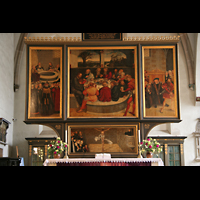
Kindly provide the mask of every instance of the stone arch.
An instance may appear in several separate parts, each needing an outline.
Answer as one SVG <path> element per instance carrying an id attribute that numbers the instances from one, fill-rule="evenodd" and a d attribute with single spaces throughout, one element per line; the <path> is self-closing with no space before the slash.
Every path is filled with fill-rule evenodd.
<path id="1" fill-rule="evenodd" d="M 200 81 L 199 77 L 200 71 L 200 67 L 197 66 L 200 66 L 200 56 L 199 58 L 200 52 L 200 33 L 197 34 L 197 38 L 196 53 L 196 73 L 195 77 L 196 83 L 195 82 L 196 88 L 196 97 L 199 97 L 200 95 L 200 90 L 199 92 L 200 85 Z M 198 103 L 199 106 L 200 104 L 200 102 L 197 102 L 196 101 L 196 105 Z"/>
<path id="2" fill-rule="evenodd" d="M 14 54 L 14 91 L 17 91 L 19 88 L 19 67 L 21 66 L 19 66 L 21 59 L 21 58 L 24 48 L 25 44 L 24 46 L 24 37 L 27 37 L 28 33 L 21 33 L 19 37 L 18 41 Z"/>
<path id="3" fill-rule="evenodd" d="M 193 90 L 194 90 L 195 82 L 194 64 L 194 56 L 192 50 L 190 41 L 187 33 L 178 33 L 178 35 L 180 35 L 182 45 L 185 56 L 186 61 L 188 70 L 189 86 L 190 89 Z"/>
<path id="4" fill-rule="evenodd" d="M 60 135 L 55 128 L 47 124 L 43 125 L 45 124 L 39 124 L 39 134 L 44 137 L 51 136 L 60 137 Z"/>

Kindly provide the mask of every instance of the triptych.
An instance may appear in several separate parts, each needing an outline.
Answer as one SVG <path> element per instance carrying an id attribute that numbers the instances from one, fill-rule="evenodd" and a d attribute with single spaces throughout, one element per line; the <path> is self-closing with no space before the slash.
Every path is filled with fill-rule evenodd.
<path id="1" fill-rule="evenodd" d="M 127 118 L 131 119 L 160 118 L 179 118 L 179 108 L 177 79 L 178 75 L 177 58 L 177 49 L 176 45 L 141 45 L 140 50 L 138 46 L 100 46 L 84 47 L 66 46 L 64 55 L 64 46 L 28 46 L 28 55 L 28 119 L 92 119 L 102 118 L 111 119 L 122 119 Z"/>
<path id="2" fill-rule="evenodd" d="M 173 120 L 180 119 L 179 106 L 177 44 L 169 45 L 143 45 L 138 45 L 120 46 L 69 46 L 65 45 L 55 46 L 45 46 L 27 45 L 27 92 L 26 119 L 40 121 L 54 122 L 55 120 L 65 124 L 66 138 L 69 144 L 68 155 L 72 157 L 90 156 L 96 153 L 102 153 L 109 152 L 115 157 L 123 157 L 138 156 L 138 132 L 141 120 Z M 76 122 L 82 120 L 82 124 Z"/>

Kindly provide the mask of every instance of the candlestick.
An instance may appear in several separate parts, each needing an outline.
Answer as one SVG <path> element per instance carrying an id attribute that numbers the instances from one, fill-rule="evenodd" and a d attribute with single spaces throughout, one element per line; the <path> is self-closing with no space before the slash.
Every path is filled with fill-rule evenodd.
<path id="1" fill-rule="evenodd" d="M 65 150 L 65 154 L 64 158 L 66 159 L 70 159 L 69 158 L 67 154 L 67 150 Z"/>
<path id="2" fill-rule="evenodd" d="M 139 140 L 138 145 L 138 151 L 139 153 L 137 158 L 143 158 L 141 154 L 140 145 L 140 130 L 138 130 L 138 142 Z"/>
<path id="3" fill-rule="evenodd" d="M 138 149 L 139 153 L 137 158 L 143 158 L 141 154 L 140 146 L 138 146 Z"/>
<path id="4" fill-rule="evenodd" d="M 16 146 L 17 157 L 19 157 L 18 148 L 18 146 Z"/>

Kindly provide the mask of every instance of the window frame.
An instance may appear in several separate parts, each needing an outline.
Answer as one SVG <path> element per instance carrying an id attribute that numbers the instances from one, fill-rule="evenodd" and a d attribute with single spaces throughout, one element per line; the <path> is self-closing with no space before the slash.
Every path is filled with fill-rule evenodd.
<path id="1" fill-rule="evenodd" d="M 168 149 L 169 159 L 169 165 L 172 166 L 177 166 L 176 163 L 176 161 L 179 161 L 179 165 L 178 166 L 182 165 L 181 164 L 180 148 L 180 145 L 168 145 Z M 173 147 L 173 152 L 172 153 L 169 151 L 169 147 Z M 177 154 L 175 151 L 175 147 L 178 147 L 179 150 Z M 174 155 L 178 154 L 179 158 L 179 160 L 176 160 L 175 158 L 176 156 Z M 171 154 L 173 155 L 173 159 L 171 161 L 170 157 L 170 153 Z M 173 162 L 173 165 L 170 165 L 170 162 Z"/>
<path id="2" fill-rule="evenodd" d="M 51 141 L 55 141 L 56 139 L 56 137 L 52 137 L 44 138 L 34 137 L 36 138 L 25 138 L 28 142 L 29 147 L 28 156 L 28 164 L 29 166 L 33 166 L 32 158 L 33 154 L 33 148 L 35 147 L 39 147 L 44 148 L 44 156 L 43 160 L 45 161 L 48 157 L 48 143 L 49 145 Z"/>
<path id="3" fill-rule="evenodd" d="M 38 146 L 34 145 L 32 147 L 32 151 L 31 162 L 32 166 L 42 166 L 44 162 L 45 160 L 44 161 L 45 157 L 45 146 L 41 145 L 43 146 L 40 146 L 36 145 Z M 43 149 L 43 159 L 39 161 L 37 160 L 33 160 L 34 150 L 34 148 L 39 148 Z M 38 163 L 41 165 L 37 165 Z M 34 165 L 35 163 L 36 165 Z M 41 164 L 42 162 L 42 165 Z"/>
<path id="4" fill-rule="evenodd" d="M 184 158 L 184 139 L 188 138 L 184 136 L 164 136 L 166 137 L 160 136 L 147 136 L 150 137 L 153 139 L 155 139 L 162 145 L 163 145 L 164 156 L 164 160 L 163 161 L 165 166 L 170 166 L 169 161 L 170 161 L 169 158 L 169 151 L 168 153 L 169 146 L 179 146 L 180 150 L 179 154 L 180 156 L 180 166 L 184 166 L 185 165 Z"/>

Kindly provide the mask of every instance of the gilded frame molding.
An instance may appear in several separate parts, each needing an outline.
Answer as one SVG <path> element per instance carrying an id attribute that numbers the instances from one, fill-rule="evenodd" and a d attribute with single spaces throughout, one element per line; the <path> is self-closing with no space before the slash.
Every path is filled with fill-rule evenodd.
<path id="1" fill-rule="evenodd" d="M 122 41 L 131 42 L 129 41 L 149 42 L 153 41 L 154 42 L 179 42 L 180 40 L 180 36 L 178 35 L 179 36 L 174 35 L 170 36 L 150 36 L 130 37 L 126 37 L 125 38 L 124 33 L 122 33 Z M 78 42 L 82 41 L 82 38 L 80 37 L 24 37 L 24 41 L 27 43 L 32 42 L 36 43 L 39 42 L 63 42 Z"/>

